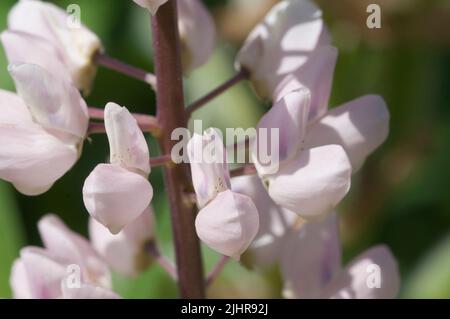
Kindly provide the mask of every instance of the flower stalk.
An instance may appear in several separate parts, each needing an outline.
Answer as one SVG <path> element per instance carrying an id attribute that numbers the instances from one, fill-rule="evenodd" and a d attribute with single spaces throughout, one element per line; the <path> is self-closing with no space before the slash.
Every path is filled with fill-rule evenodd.
<path id="1" fill-rule="evenodd" d="M 158 84 L 157 97 L 157 118 L 163 129 L 162 135 L 159 139 L 161 149 L 163 154 L 170 154 L 172 148 L 176 142 L 171 140 L 171 133 L 174 129 L 187 126 L 187 118 L 184 111 L 184 105 L 180 43 L 177 22 L 177 1 L 170 1 L 164 5 L 160 7 L 157 13 L 152 19 L 152 24 L 155 66 Z M 183 195 L 193 189 L 188 173 L 188 166 L 183 164 L 165 167 L 164 171 L 165 183 L 169 201 L 175 249 L 178 282 L 181 297 L 191 299 L 205 297 L 205 290 L 202 261 L 199 240 L 196 233 L 194 224 L 195 220 L 196 207 Z"/>

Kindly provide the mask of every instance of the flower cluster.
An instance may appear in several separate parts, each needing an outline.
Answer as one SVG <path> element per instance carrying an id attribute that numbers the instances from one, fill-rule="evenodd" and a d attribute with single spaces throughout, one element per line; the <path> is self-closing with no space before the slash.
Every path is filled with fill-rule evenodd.
<path id="1" fill-rule="evenodd" d="M 213 250 L 255 268 L 279 264 L 284 282 L 284 295 L 289 298 L 395 298 L 399 288 L 399 277 L 395 259 L 386 246 L 377 246 L 356 257 L 347 267 L 342 268 L 336 208 L 350 190 L 352 174 L 362 166 L 366 158 L 386 140 L 389 129 L 389 112 L 383 99 L 376 95 L 366 95 L 330 110 L 329 102 L 338 50 L 333 47 L 319 8 L 309 0 L 285 0 L 277 4 L 250 34 L 236 57 L 236 68 L 250 80 L 258 96 L 272 102 L 272 108 L 260 119 L 257 129 L 276 129 L 279 134 L 279 152 L 271 155 L 270 165 L 260 157 L 260 150 L 272 137 L 259 135 L 249 143 L 254 175 L 231 177 L 226 151 L 220 133 L 212 128 L 191 138 L 187 146 L 192 187 L 195 193 L 186 193 L 180 206 L 195 203 L 199 210 L 195 220 L 195 229 L 200 240 Z M 80 156 L 84 141 L 88 135 L 92 116 L 79 90 L 86 94 L 91 91 L 98 60 L 104 57 L 104 49 L 98 37 L 84 26 L 74 28 L 67 24 L 68 17 L 65 11 L 51 4 L 37 0 L 20 0 L 8 16 L 8 29 L 0 36 L 10 64 L 8 69 L 15 83 L 17 94 L 0 90 L 0 178 L 10 182 L 25 195 L 38 195 L 45 192 L 73 166 Z M 139 116 L 110 101 L 101 113 L 110 148 L 109 163 L 97 165 L 87 177 L 82 190 L 84 203 L 89 215 L 90 242 L 69 230 L 55 215 L 46 216 L 39 223 L 39 229 L 45 248 L 25 247 L 13 267 L 11 282 L 16 298 L 119 298 L 111 289 L 109 267 L 132 277 L 147 268 L 152 260 L 161 261 L 154 234 L 155 223 L 151 204 L 153 189 L 148 179 L 152 161 Z M 207 62 L 214 49 L 216 36 L 213 19 L 199 0 L 178 0 L 178 24 L 183 72 L 187 74 Z M 163 6 L 169 6 L 168 0 L 133 0 L 156 16 Z M 382 282 L 375 282 L 376 290 L 368 284 L 367 268 L 379 267 Z M 160 264 L 165 268 L 174 267 L 164 261 Z M 162 165 L 176 165 L 169 160 Z M 68 272 L 74 265 L 78 272 Z"/>

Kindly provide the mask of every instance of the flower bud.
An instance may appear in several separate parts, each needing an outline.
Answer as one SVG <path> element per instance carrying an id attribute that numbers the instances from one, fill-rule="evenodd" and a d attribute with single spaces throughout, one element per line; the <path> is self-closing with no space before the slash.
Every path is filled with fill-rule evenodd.
<path id="1" fill-rule="evenodd" d="M 94 54 L 102 49 L 102 45 L 98 37 L 91 31 L 83 25 L 72 25 L 68 22 L 70 18 L 66 11 L 48 2 L 33 0 L 19 1 L 11 10 L 8 17 L 8 29 L 11 31 L 20 32 L 33 35 L 41 38 L 47 41 L 59 51 L 60 57 L 54 56 L 56 61 L 64 62 L 75 86 L 87 92 L 91 89 L 92 83 L 96 73 L 96 67 L 93 61 Z M 18 62 L 25 62 L 29 63 L 38 61 L 33 57 L 36 48 L 30 46 L 27 54 L 23 52 L 26 59 Z M 13 62 L 17 59 L 13 56 L 9 55 Z M 41 67 L 48 66 L 48 61 Z"/>
<path id="2" fill-rule="evenodd" d="M 159 7 L 167 2 L 169 0 L 133 0 L 134 2 L 140 6 L 149 10 L 152 15 L 155 15 Z"/>
<path id="3" fill-rule="evenodd" d="M 224 255 L 239 259 L 241 254 L 247 249 L 258 232 L 259 224 L 258 212 L 252 200 L 248 196 L 242 195 L 228 190 L 218 194 L 210 203 L 200 210 L 195 222 L 197 233 L 201 240 L 212 249 Z"/>

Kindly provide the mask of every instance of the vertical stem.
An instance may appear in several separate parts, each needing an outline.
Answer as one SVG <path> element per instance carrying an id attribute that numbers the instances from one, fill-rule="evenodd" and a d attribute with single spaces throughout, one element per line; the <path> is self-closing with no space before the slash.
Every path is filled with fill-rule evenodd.
<path id="1" fill-rule="evenodd" d="M 187 127 L 187 121 L 184 110 L 184 103 L 182 79 L 182 72 L 179 36 L 177 22 L 177 1 L 173 0 L 161 6 L 152 21 L 153 37 L 154 44 L 156 73 L 158 83 L 157 96 L 157 113 L 158 119 L 164 131 L 160 139 L 160 144 L 164 154 L 170 154 L 172 148 L 176 142 L 171 140 L 171 133 L 176 128 Z M 195 229 L 195 207 L 188 199 L 184 198 L 185 191 L 193 189 L 188 174 L 188 167 L 184 164 L 170 166 L 165 168 L 165 177 L 166 189 L 169 199 L 174 240 L 180 293 L 183 298 L 205 298 L 205 292 L 201 254 L 199 242 Z"/>

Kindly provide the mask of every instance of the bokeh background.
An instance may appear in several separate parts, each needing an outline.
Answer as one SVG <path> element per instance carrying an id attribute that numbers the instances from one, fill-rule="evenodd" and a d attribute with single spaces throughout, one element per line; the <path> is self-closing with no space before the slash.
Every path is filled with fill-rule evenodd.
<path id="1" fill-rule="evenodd" d="M 363 170 L 354 177 L 351 193 L 339 207 L 344 253 L 346 262 L 373 244 L 382 243 L 389 245 L 399 262 L 402 280 L 401 298 L 450 298 L 450 0 L 347 0 L 333 1 L 319 0 L 340 55 L 335 75 L 331 105 L 335 106 L 364 94 L 375 93 L 383 95 L 389 106 L 392 117 L 390 138 L 367 162 Z M 11 265 L 23 245 L 41 245 L 36 226 L 40 217 L 49 212 L 57 213 L 73 229 L 87 236 L 88 215 L 82 203 L 81 189 L 84 180 L 97 163 L 104 162 L 108 154 L 106 137 L 96 135 L 85 147 L 79 163 L 45 195 L 32 198 L 19 195 L 9 184 L 0 181 L 0 297 L 10 297 L 9 276 Z M 51 1 L 63 7 L 75 2 L 81 6 L 82 20 L 101 37 L 108 54 L 146 69 L 153 70 L 149 16 L 129 0 L 62 0 Z M 206 66 L 192 73 L 186 80 L 186 99 L 191 102 L 234 74 L 233 58 L 249 31 L 277 0 L 205 0 L 215 17 L 221 39 L 213 57 Z M 254 125 L 268 107 L 256 99 L 248 83 L 242 83 L 195 114 L 195 118 L 203 118 L 205 126 L 226 127 L 248 127 Z M 133 111 L 154 114 L 155 96 L 146 85 L 104 69 L 100 69 L 93 92 L 88 98 L 89 105 L 103 107 L 109 100 L 127 106 Z M 276 271 L 261 273 L 248 271 L 236 263 L 229 263 L 220 279 L 209 290 L 210 297 L 280 297 L 281 281 Z M 177 296 L 176 287 L 157 265 L 137 278 L 130 279 L 114 274 L 114 286 L 122 296 L 130 298 L 164 298 Z M 157 232 L 166 253 L 173 257 L 168 211 L 160 169 L 154 169 L 150 177 L 156 193 L 153 203 L 158 224 Z M 368 3 L 379 3 L 382 8 L 382 29 L 369 31 L 366 25 Z M 0 49 L 0 88 L 14 90 L 9 74 L 4 54 Z M 15 0 L 0 0 L 0 28 L 5 29 L 7 14 Z M 210 268 L 219 256 L 204 247 L 206 267 Z M 157 153 L 156 143 L 149 137 L 152 155 Z"/>

